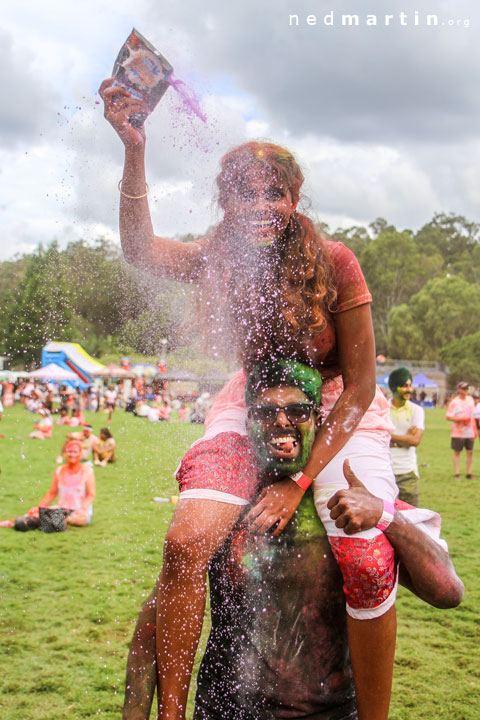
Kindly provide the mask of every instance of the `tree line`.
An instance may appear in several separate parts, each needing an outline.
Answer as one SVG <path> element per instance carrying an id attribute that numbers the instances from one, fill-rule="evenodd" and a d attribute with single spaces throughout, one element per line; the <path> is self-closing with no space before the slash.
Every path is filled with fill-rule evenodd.
<path id="1" fill-rule="evenodd" d="M 110 352 L 159 355 L 166 338 L 170 350 L 191 342 L 185 321 L 192 298 L 191 288 L 168 280 L 162 280 L 138 271 L 125 263 L 120 248 L 102 237 L 92 246 L 81 240 L 72 241 L 61 251 L 57 242 L 0 264 L 0 354 L 10 356 L 13 365 L 38 363 L 41 348 L 51 339 L 81 342 L 87 351 L 97 357 Z M 380 217 L 367 227 L 357 226 L 332 232 L 323 226 L 333 240 L 344 242 L 356 254 L 373 297 L 372 312 L 378 353 L 397 358 L 440 361 L 450 367 L 452 383 L 461 376 L 480 386 L 480 225 L 453 214 L 436 214 L 431 221 L 417 231 L 399 230 Z"/>
<path id="2" fill-rule="evenodd" d="M 450 368 L 452 385 L 462 378 L 480 386 L 480 225 L 453 214 L 436 214 L 431 221 L 416 232 L 409 230 L 400 231 L 380 217 L 367 227 L 353 227 L 336 231 L 330 235 L 335 240 L 343 242 L 355 252 L 373 297 L 372 311 L 377 352 L 393 358 L 440 361 Z"/>

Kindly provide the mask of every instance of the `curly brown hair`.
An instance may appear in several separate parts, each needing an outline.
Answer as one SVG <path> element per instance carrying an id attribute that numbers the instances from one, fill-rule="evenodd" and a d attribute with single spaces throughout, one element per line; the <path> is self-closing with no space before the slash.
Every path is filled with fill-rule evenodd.
<path id="1" fill-rule="evenodd" d="M 317 335 L 323 331 L 336 299 L 333 269 L 324 237 L 318 231 L 309 217 L 295 210 L 292 214 L 283 235 L 268 247 L 257 248 L 244 241 L 225 219 L 213 230 L 205 245 L 206 266 L 199 287 L 197 307 L 202 327 L 208 330 L 210 348 L 217 355 L 235 347 L 238 358 L 247 370 L 264 358 L 272 354 L 291 355 L 296 340 L 306 334 Z M 229 197 L 239 183 L 244 182 L 246 173 L 257 166 L 266 171 L 283 187 L 289 190 L 296 207 L 304 177 L 292 153 L 281 147 L 267 142 L 252 141 L 237 147 L 221 159 L 221 170 L 217 178 L 219 206 L 224 210 Z"/>

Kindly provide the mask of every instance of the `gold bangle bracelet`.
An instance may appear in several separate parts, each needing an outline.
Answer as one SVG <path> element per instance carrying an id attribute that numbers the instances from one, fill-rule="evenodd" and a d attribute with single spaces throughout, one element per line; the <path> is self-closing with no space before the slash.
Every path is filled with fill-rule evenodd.
<path id="1" fill-rule="evenodd" d="M 122 189 L 123 177 L 118 183 L 118 189 L 121 194 L 125 197 L 129 199 L 139 199 L 143 198 L 147 196 L 149 191 L 149 187 L 148 183 L 145 183 L 146 187 L 146 192 L 143 194 L 135 196 L 125 193 Z"/>

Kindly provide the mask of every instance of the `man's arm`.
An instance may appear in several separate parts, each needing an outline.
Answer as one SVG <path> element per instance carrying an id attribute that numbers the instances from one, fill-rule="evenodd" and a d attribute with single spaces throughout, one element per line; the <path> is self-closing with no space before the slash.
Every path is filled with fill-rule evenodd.
<path id="1" fill-rule="evenodd" d="M 419 444 L 423 435 L 423 430 L 415 426 L 413 426 L 408 429 L 407 435 L 400 435 L 393 433 L 391 436 L 391 444 L 395 446 L 402 447 L 409 447 L 413 446 L 417 447 Z"/>
<path id="2" fill-rule="evenodd" d="M 457 575 L 450 557 L 443 548 L 418 527 L 408 521 L 400 512 L 396 511 L 393 520 L 386 530 L 385 534 L 397 552 L 403 568 L 400 577 L 403 584 L 422 599 L 438 608 L 448 608 L 457 606 L 463 598 L 464 584 Z M 348 535 L 374 527 L 378 523 L 383 511 L 383 501 L 369 492 L 351 470 L 347 460 L 344 464 L 344 474 L 350 486 L 349 490 L 338 491 L 328 502 L 331 516 L 337 527 L 343 528 Z"/>
<path id="3" fill-rule="evenodd" d="M 122 716 L 122 720 L 148 720 L 156 686 L 156 612 L 159 578 L 156 583 L 152 592 L 143 605 L 139 615 L 130 646 L 127 664 L 125 696 Z"/>

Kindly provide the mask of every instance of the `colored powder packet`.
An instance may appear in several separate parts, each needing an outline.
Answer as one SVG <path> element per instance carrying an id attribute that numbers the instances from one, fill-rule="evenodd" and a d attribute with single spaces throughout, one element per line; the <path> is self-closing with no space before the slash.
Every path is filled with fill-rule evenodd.
<path id="1" fill-rule="evenodd" d="M 115 79 L 115 85 L 120 85 L 124 87 L 136 98 L 145 102 L 152 112 L 170 85 L 169 81 L 173 71 L 173 67 L 149 41 L 134 28 L 121 48 L 115 62 L 112 75 Z M 148 113 L 135 113 L 128 119 L 133 126 L 140 127 L 144 122 Z"/>

